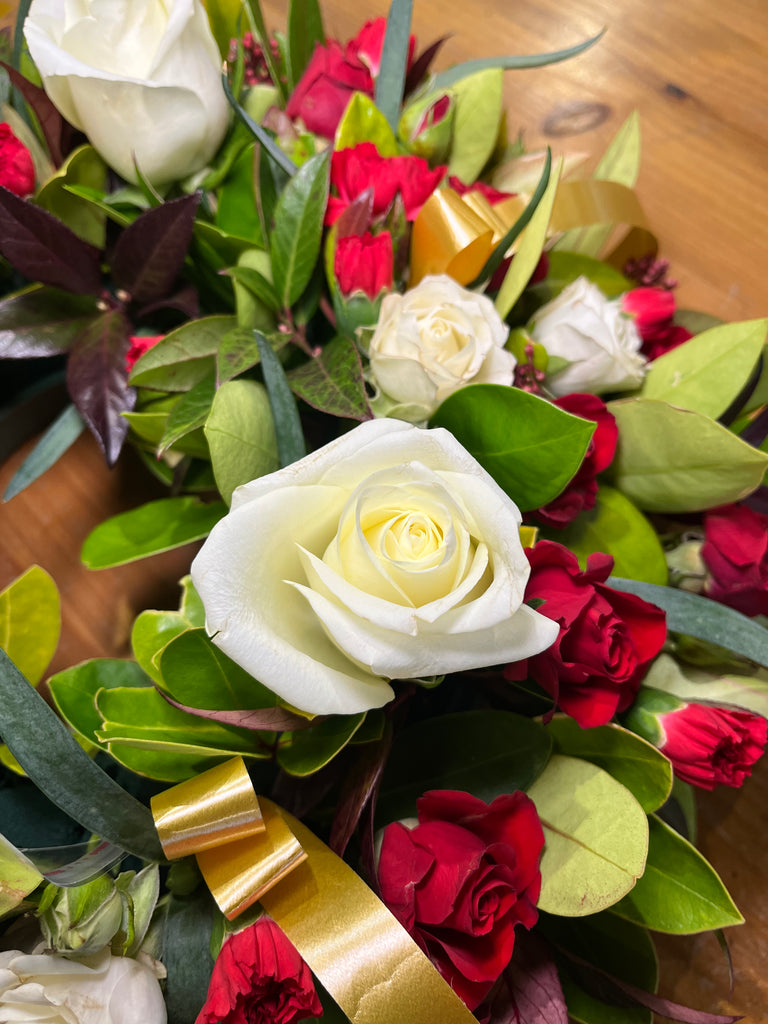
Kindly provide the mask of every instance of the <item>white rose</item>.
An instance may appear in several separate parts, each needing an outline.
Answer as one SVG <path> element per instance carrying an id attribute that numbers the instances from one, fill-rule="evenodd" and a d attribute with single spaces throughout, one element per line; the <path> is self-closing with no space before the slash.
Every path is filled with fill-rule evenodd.
<path id="1" fill-rule="evenodd" d="M 157 979 L 149 967 L 131 958 L 114 957 L 107 951 L 81 961 L 70 960 L 55 954 L 26 954 L 14 950 L 0 953 L 0 1021 L 46 1022 L 50 1024 L 165 1024 L 167 1018 L 165 1002 Z"/>
<path id="2" fill-rule="evenodd" d="M 638 387 L 643 379 L 646 361 L 639 351 L 642 341 L 632 318 L 623 313 L 619 301 L 609 301 L 597 287 L 583 276 L 564 289 L 559 296 L 539 309 L 533 317 L 530 329 L 533 339 L 543 346 L 550 357 L 566 360 L 569 365 L 547 376 L 547 386 L 556 397 L 575 392 L 601 393 Z"/>
<path id="3" fill-rule="evenodd" d="M 384 705 L 393 697 L 388 679 L 423 677 L 520 660 L 548 648 L 557 635 L 558 625 L 522 603 L 529 569 L 519 538 L 520 514 L 515 504 L 446 430 L 424 430 L 391 418 L 366 422 L 297 463 L 236 489 L 230 513 L 216 525 L 192 565 L 192 578 L 205 607 L 207 627 L 218 647 L 290 705 L 312 714 L 353 713 Z"/>
<path id="4" fill-rule="evenodd" d="M 48 94 L 65 118 L 84 132 L 105 161 L 128 181 L 136 182 L 133 153 L 143 174 L 155 185 L 177 180 L 205 166 L 219 147 L 228 123 L 228 106 L 220 80 L 221 60 L 200 0 L 33 0 L 24 28 L 25 37 Z"/>
<path id="5" fill-rule="evenodd" d="M 413 422 L 425 421 L 447 397 L 468 383 L 491 383 L 512 385 L 516 358 L 503 347 L 508 335 L 508 329 L 487 296 L 467 290 L 446 275 L 426 276 L 417 286 L 404 294 L 390 293 L 383 299 L 378 323 L 369 344 L 370 369 L 375 383 L 384 395 L 388 414 Z"/>

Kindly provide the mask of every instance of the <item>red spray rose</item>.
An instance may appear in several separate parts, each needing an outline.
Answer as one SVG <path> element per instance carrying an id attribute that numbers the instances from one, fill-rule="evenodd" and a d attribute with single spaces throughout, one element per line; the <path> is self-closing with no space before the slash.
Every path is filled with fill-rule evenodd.
<path id="1" fill-rule="evenodd" d="M 362 291 L 371 299 L 376 298 L 382 290 L 391 289 L 393 282 L 393 250 L 391 234 L 385 231 L 375 236 L 368 232 L 360 236 L 349 236 L 338 240 L 334 256 L 334 272 L 341 294 L 346 296 L 356 291 Z"/>
<path id="2" fill-rule="evenodd" d="M 555 703 L 583 727 L 592 727 L 608 723 L 617 711 L 623 711 L 631 704 L 646 669 L 663 645 L 666 635 L 665 615 L 663 611 L 635 596 L 614 590 L 604 584 L 614 566 L 612 557 L 598 552 L 589 556 L 586 571 L 581 571 L 576 556 L 562 545 L 548 541 L 541 541 L 525 552 L 531 565 L 531 573 L 525 593 L 526 600 L 544 599 L 537 611 L 558 622 L 560 633 L 554 644 L 542 654 L 507 666 L 504 675 L 511 680 L 533 679 L 555 699 Z"/>
<path id="3" fill-rule="evenodd" d="M 650 360 L 654 360 L 692 337 L 692 333 L 685 328 L 673 323 L 676 306 L 674 295 L 671 290 L 661 287 L 640 287 L 624 294 L 621 298 L 621 309 L 633 318 L 643 342 L 641 350 Z"/>
<path id="4" fill-rule="evenodd" d="M 618 438 L 618 430 L 615 419 L 600 398 L 591 394 L 573 393 L 554 400 L 554 404 L 560 408 L 579 417 L 595 421 L 597 425 L 582 463 L 577 472 L 561 494 L 547 505 L 534 513 L 535 518 L 545 525 L 560 529 L 565 527 L 581 513 L 594 507 L 598 488 L 595 476 L 610 465 L 614 455 Z"/>
<path id="5" fill-rule="evenodd" d="M 710 574 L 705 587 L 706 595 L 749 616 L 768 613 L 768 516 L 741 505 L 729 505 L 709 513 L 704 517 L 705 540 L 701 550 L 701 556 Z"/>
<path id="6" fill-rule="evenodd" d="M 753 764 L 762 756 L 768 736 L 768 723 L 765 718 L 749 712 L 692 703 L 657 716 L 664 733 L 664 740 L 659 749 L 671 760 L 676 775 L 684 781 L 710 791 L 719 784 L 739 788 L 750 774 Z"/>
<path id="7" fill-rule="evenodd" d="M 287 1024 L 322 1015 L 322 1006 L 317 995 L 310 970 L 288 938 L 270 918 L 262 917 L 251 926 L 227 939 L 215 963 L 205 1003 L 196 1020 L 196 1024 Z"/>
<path id="8" fill-rule="evenodd" d="M 130 336 L 130 347 L 126 355 L 126 369 L 130 373 L 134 365 L 142 355 L 157 344 L 165 335 L 149 335 L 145 336 Z"/>
<path id="9" fill-rule="evenodd" d="M 0 123 L 0 186 L 4 187 L 18 196 L 23 198 L 34 192 L 35 186 L 35 172 L 32 158 L 28 149 L 16 136 L 7 123 Z"/>
<path id="10" fill-rule="evenodd" d="M 499 796 L 489 805 L 469 794 L 455 791 L 430 791 L 417 802 L 419 824 L 411 830 L 400 823 L 390 824 L 384 831 L 378 873 L 382 899 L 470 1009 L 477 1007 L 509 962 L 513 952 L 516 924 L 530 929 L 537 921 L 536 905 L 541 885 L 539 862 L 544 842 L 543 831 L 533 802 L 521 792 Z"/>

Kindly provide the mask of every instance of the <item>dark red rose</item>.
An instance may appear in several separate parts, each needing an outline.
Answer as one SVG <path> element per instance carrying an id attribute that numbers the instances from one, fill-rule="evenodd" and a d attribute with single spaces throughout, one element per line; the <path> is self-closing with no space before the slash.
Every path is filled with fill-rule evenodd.
<path id="1" fill-rule="evenodd" d="M 684 328 L 673 323 L 676 305 L 672 291 L 662 287 L 639 287 L 624 294 L 621 299 L 621 305 L 624 312 L 633 317 L 643 342 L 641 350 L 650 360 L 654 360 L 692 337 L 691 332 Z"/>
<path id="2" fill-rule="evenodd" d="M 0 123 L 0 186 L 4 187 L 18 196 L 23 198 L 33 193 L 35 189 L 35 171 L 31 155 L 27 147 L 16 137 L 8 123 Z"/>
<path id="3" fill-rule="evenodd" d="M 704 518 L 705 540 L 701 550 L 701 556 L 710 575 L 705 586 L 706 595 L 749 616 L 768 613 L 768 516 L 741 505 L 730 505 L 708 513 Z"/>
<path id="4" fill-rule="evenodd" d="M 196 1024 L 287 1024 L 322 1015 L 322 1006 L 317 995 L 310 970 L 288 938 L 270 918 L 262 917 L 254 924 L 226 940 L 215 963 L 205 1003 L 196 1020 Z"/>
<path id="5" fill-rule="evenodd" d="M 768 737 L 768 721 L 761 716 L 749 712 L 692 703 L 657 716 L 664 733 L 664 740 L 659 749 L 671 761 L 676 775 L 684 781 L 710 791 L 719 784 L 739 788 L 751 773 L 752 766 L 762 756 Z"/>
<path id="6" fill-rule="evenodd" d="M 613 560 L 608 554 L 596 553 L 589 556 L 586 571 L 581 571 L 576 556 L 556 542 L 540 541 L 532 548 L 524 549 L 532 568 L 524 599 L 544 600 L 536 610 L 559 623 L 560 633 L 554 644 L 542 654 L 507 666 L 504 676 L 511 680 L 533 679 L 555 699 L 555 703 L 583 728 L 606 724 L 617 711 L 623 711 L 631 704 L 647 667 L 662 647 L 666 636 L 665 614 L 662 610 L 633 595 L 617 591 L 603 584 L 613 568 Z"/>
<path id="7" fill-rule="evenodd" d="M 535 511 L 534 517 L 545 525 L 559 529 L 564 528 L 582 512 L 594 507 L 598 488 L 596 476 L 610 465 L 614 455 L 618 438 L 618 430 L 615 419 L 600 398 L 591 394 L 573 393 L 554 400 L 554 404 L 564 410 L 585 419 L 593 420 L 597 425 L 580 468 L 560 495 L 547 505 Z"/>
<path id="8" fill-rule="evenodd" d="M 286 113 L 291 119 L 301 118 L 309 131 L 329 139 L 333 138 L 337 127 L 352 96 L 357 91 L 373 96 L 374 83 L 368 67 L 336 41 L 330 40 L 325 46 L 317 45 L 309 63 L 286 104 Z"/>
<path id="9" fill-rule="evenodd" d="M 165 335 L 148 335 L 144 336 L 130 336 L 130 347 L 126 355 L 126 369 L 130 373 L 138 359 L 146 352 L 157 344 Z"/>
<path id="10" fill-rule="evenodd" d="M 373 193 L 372 218 L 382 217 L 389 209 L 399 191 L 402 197 L 407 219 L 413 221 L 426 200 L 440 183 L 445 172 L 445 167 L 430 169 L 426 160 L 414 156 L 382 157 L 373 143 L 367 142 L 332 153 L 330 184 L 334 192 L 329 199 L 325 219 L 327 225 L 333 224 L 345 209 L 366 190 L 371 189 Z"/>
<path id="11" fill-rule="evenodd" d="M 363 291 L 369 298 L 374 299 L 385 289 L 391 289 L 393 282 L 393 252 L 392 239 L 389 232 L 383 232 L 377 235 L 367 232 L 360 236 L 349 236 L 338 240 L 334 256 L 334 272 L 341 294 L 347 296 L 356 291 Z"/>
<path id="12" fill-rule="evenodd" d="M 417 802 L 419 824 L 411 830 L 400 823 L 390 824 L 384 831 L 378 873 L 382 899 L 470 1009 L 477 1007 L 509 962 L 513 952 L 516 924 L 530 929 L 537 921 L 536 905 L 541 885 L 539 862 L 544 842 L 543 831 L 533 802 L 521 792 L 499 796 L 489 805 L 469 794 L 455 791 L 430 791 Z"/>

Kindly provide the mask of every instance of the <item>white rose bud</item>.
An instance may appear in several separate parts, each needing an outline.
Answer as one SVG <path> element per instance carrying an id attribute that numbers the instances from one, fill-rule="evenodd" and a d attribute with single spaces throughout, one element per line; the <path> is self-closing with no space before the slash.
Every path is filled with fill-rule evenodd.
<path id="1" fill-rule="evenodd" d="M 312 714 L 355 713 L 386 704 L 394 696 L 387 680 L 426 677 L 520 660 L 546 649 L 557 636 L 559 625 L 522 603 L 530 569 L 519 539 L 520 514 L 515 504 L 448 431 L 419 429 L 396 419 L 369 420 L 300 461 L 236 489 L 230 513 L 218 522 L 192 564 L 192 579 L 205 607 L 207 628 L 216 646 L 290 705 Z"/>
<path id="2" fill-rule="evenodd" d="M 105 161 L 124 178 L 135 183 L 134 153 L 140 170 L 155 185 L 178 180 L 206 166 L 218 148 L 228 125 L 228 106 L 221 83 L 221 59 L 200 0 L 58 0 L 33 0 L 23 29 L 29 49 L 50 98 L 67 120 L 84 132 Z"/>
<path id="3" fill-rule="evenodd" d="M 547 375 L 547 388 L 558 397 L 575 392 L 600 393 L 635 388 L 642 384 L 647 360 L 639 352 L 642 341 L 632 318 L 622 312 L 619 300 L 608 301 L 598 287 L 582 276 L 564 289 L 559 296 L 539 309 L 531 320 L 530 331 L 533 339 L 543 346 L 549 356 L 567 361 L 568 365 Z"/>
<path id="4" fill-rule="evenodd" d="M 512 385 L 516 358 L 503 347 L 508 335 L 508 329 L 487 296 L 467 290 L 446 275 L 426 276 L 417 286 L 403 295 L 392 293 L 383 299 L 378 323 L 369 344 L 370 369 L 375 383 L 382 392 L 386 414 L 413 422 L 424 422 L 448 396 L 469 383 L 491 383 Z"/>

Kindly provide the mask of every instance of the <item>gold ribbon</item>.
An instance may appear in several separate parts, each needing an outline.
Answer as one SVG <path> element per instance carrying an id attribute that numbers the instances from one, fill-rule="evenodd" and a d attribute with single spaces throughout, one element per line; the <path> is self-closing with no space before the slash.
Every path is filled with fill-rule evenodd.
<path id="1" fill-rule="evenodd" d="M 425 275 L 446 273 L 465 286 L 478 275 L 496 245 L 524 211 L 527 201 L 519 196 L 513 196 L 493 205 L 479 192 L 471 192 L 461 196 L 448 187 L 436 191 L 423 206 L 413 225 L 410 262 L 410 285 L 414 287 Z M 568 230 L 597 224 L 626 226 L 625 235 L 605 259 L 620 269 L 628 259 L 657 252 L 656 237 L 648 230 L 644 214 L 636 195 L 632 189 L 614 182 L 589 179 L 561 183 L 558 188 L 549 228 L 550 237 Z"/>

